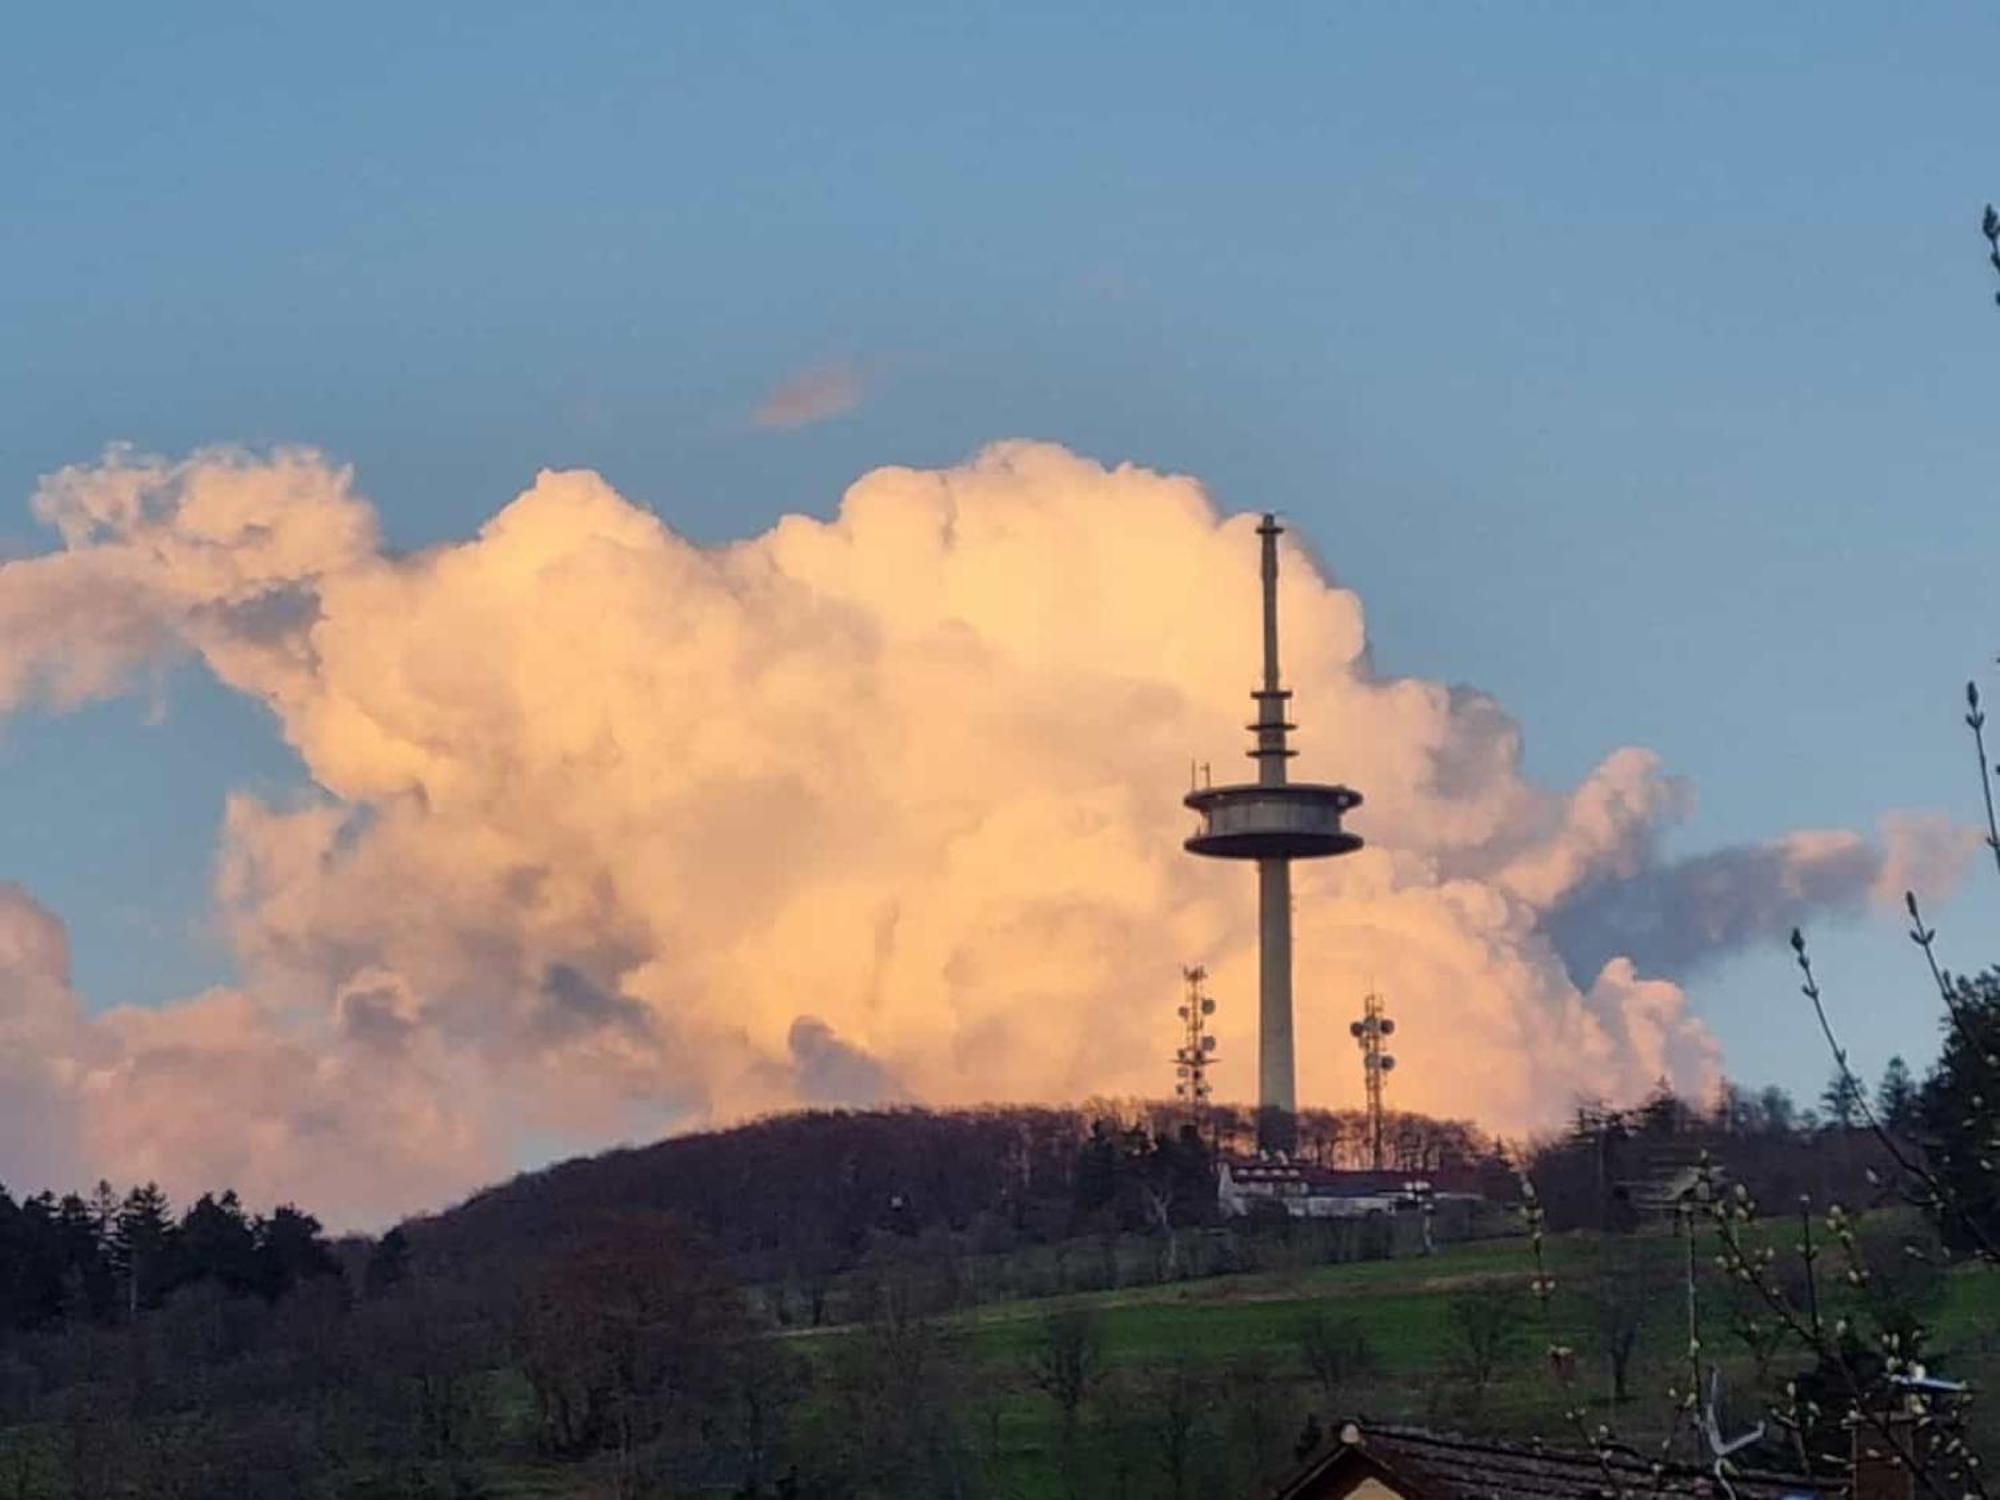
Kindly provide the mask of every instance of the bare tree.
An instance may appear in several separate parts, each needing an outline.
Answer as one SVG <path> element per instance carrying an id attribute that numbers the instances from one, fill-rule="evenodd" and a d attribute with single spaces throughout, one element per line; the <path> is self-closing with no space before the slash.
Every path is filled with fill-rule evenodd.
<path id="1" fill-rule="evenodd" d="M 1029 1380 L 1053 1401 L 1057 1408 L 1065 1454 L 1072 1457 L 1081 1408 L 1103 1377 L 1105 1367 L 1101 1319 L 1093 1308 L 1073 1307 L 1050 1312 L 1042 1321 L 1028 1360 Z"/>
<path id="2" fill-rule="evenodd" d="M 1602 1234 L 1596 1241 L 1596 1261 L 1587 1287 L 1604 1353 L 1611 1401 L 1622 1404 L 1632 1399 L 1632 1367 L 1645 1331 L 1669 1286 L 1660 1257 L 1649 1252 L 1657 1247 L 1629 1234 Z"/>
<path id="3" fill-rule="evenodd" d="M 1155 1377 L 1141 1392 L 1147 1408 L 1146 1426 L 1170 1500 L 1184 1500 L 1194 1485 L 1196 1452 L 1201 1433 L 1202 1418 L 1211 1400 L 1195 1368 L 1185 1358 L 1177 1359 Z"/>
<path id="4" fill-rule="evenodd" d="M 1381 1365 L 1380 1356 L 1364 1327 L 1354 1318 L 1333 1318 L 1322 1308 L 1315 1308 L 1303 1315 L 1294 1326 L 1294 1336 L 1303 1364 L 1322 1390 L 1331 1412 L 1345 1390 L 1356 1380 L 1377 1373 Z"/>
<path id="5" fill-rule="evenodd" d="M 638 1216 L 602 1228 L 545 1258 L 522 1300 L 517 1331 L 521 1364 L 533 1391 L 544 1445 L 569 1456 L 607 1449 L 614 1456 L 622 1485 L 635 1473 L 640 1449 L 715 1393 L 723 1350 L 741 1334 L 741 1299 L 715 1266 L 668 1219 Z"/>
<path id="6" fill-rule="evenodd" d="M 1452 1339 L 1454 1368 L 1470 1389 L 1476 1403 L 1482 1400 L 1499 1368 L 1515 1348 L 1523 1331 L 1524 1313 L 1512 1293 L 1497 1290 L 1472 1293 L 1455 1298 L 1448 1306 L 1447 1319 Z"/>

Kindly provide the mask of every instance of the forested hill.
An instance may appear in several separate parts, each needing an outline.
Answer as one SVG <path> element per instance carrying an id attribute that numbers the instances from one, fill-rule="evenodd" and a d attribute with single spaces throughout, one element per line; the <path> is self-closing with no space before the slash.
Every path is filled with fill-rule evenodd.
<path id="1" fill-rule="evenodd" d="M 405 1226 L 420 1254 L 476 1259 L 512 1244 L 537 1245 L 605 1220 L 637 1214 L 669 1216 L 700 1231 L 745 1275 L 785 1274 L 811 1261 L 849 1258 L 875 1237 L 949 1234 L 971 1249 L 996 1249 L 1106 1229 L 1141 1228 L 1164 1211 L 1175 1223 L 1202 1223 L 1213 1211 L 1211 1152 L 1246 1150 L 1255 1136 L 1251 1111 L 1223 1106 L 1210 1111 L 1198 1141 L 1184 1134 L 1184 1116 L 1168 1106 L 1134 1102 L 1067 1109 L 1022 1107 L 803 1112 L 560 1163 L 480 1193 L 458 1207 Z M 1391 1118 L 1390 1145 L 1396 1164 L 1413 1168 L 1485 1165 L 1502 1188 L 1512 1180 L 1492 1141 L 1469 1124 L 1402 1115 Z M 1301 1116 L 1301 1153 L 1330 1164 L 1359 1166 L 1363 1124 L 1354 1113 L 1308 1112 Z"/>

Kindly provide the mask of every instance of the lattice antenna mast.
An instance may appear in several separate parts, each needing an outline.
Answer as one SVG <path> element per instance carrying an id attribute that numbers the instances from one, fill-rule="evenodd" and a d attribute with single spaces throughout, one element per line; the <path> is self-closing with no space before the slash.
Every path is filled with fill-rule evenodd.
<path id="1" fill-rule="evenodd" d="M 1372 1170 L 1381 1171 L 1385 1168 L 1383 1095 L 1386 1074 L 1395 1068 L 1395 1058 L 1384 1050 L 1384 1039 L 1394 1033 L 1396 1023 L 1384 1014 L 1384 1002 L 1380 995 L 1371 991 L 1365 998 L 1363 1018 L 1350 1024 L 1350 1033 L 1356 1040 L 1363 1056 Z"/>
<path id="2" fill-rule="evenodd" d="M 1185 998 L 1178 1013 L 1183 1023 L 1183 1042 L 1174 1059 L 1176 1066 L 1176 1098 L 1187 1106 L 1198 1129 L 1211 1094 L 1206 1069 L 1215 1060 L 1216 1039 L 1207 1033 L 1207 1019 L 1215 1012 L 1215 1001 L 1202 992 L 1207 972 L 1200 966 L 1184 968 Z"/>

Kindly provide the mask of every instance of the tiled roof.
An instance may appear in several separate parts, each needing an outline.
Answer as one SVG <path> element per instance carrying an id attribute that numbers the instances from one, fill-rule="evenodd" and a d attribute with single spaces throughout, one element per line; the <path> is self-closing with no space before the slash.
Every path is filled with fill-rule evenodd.
<path id="1" fill-rule="evenodd" d="M 1726 1494 L 1710 1472 L 1683 1464 L 1656 1465 L 1652 1459 L 1629 1450 L 1589 1451 L 1457 1437 L 1402 1427 L 1349 1423 L 1336 1438 L 1333 1449 L 1278 1493 L 1277 1500 L 1311 1500 L 1344 1494 L 1351 1479 L 1372 1474 L 1416 1500 L 1609 1500 L 1613 1497 L 1704 1497 L 1719 1500 Z M 1731 1472 L 1728 1482 L 1738 1500 L 1832 1500 L 1847 1493 L 1842 1486 L 1781 1475 Z"/>

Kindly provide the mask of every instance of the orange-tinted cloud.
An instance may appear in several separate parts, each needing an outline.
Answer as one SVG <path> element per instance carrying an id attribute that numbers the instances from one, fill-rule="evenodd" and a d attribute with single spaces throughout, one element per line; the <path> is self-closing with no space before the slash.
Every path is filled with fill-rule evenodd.
<path id="1" fill-rule="evenodd" d="M 309 453 L 203 452 L 176 463 L 120 455 L 53 477 L 37 502 L 66 546 L 0 569 L 0 709 L 114 692 L 166 652 L 198 653 L 225 683 L 268 704 L 319 788 L 296 806 L 233 797 L 222 828 L 215 901 L 241 969 L 233 989 L 86 1021 L 69 992 L 59 930 L 20 893 L 0 905 L 0 1035 L 27 1037 L 57 1145 L 0 1145 L 0 1176 L 84 1171 L 296 1194 L 350 1223 L 437 1202 L 556 1140 L 580 1148 L 803 1102 L 889 1097 L 955 1103 L 1161 1092 L 1181 964 L 1206 962 L 1221 1000 L 1219 1094 L 1247 1098 L 1254 1080 L 1254 881 L 1181 852 L 1190 756 L 1226 767 L 1241 748 L 1257 635 L 1254 517 L 1220 515 L 1196 480 L 1094 463 L 1049 444 L 1002 443 L 949 470 L 879 469 L 856 482 L 829 523 L 792 515 L 749 541 L 703 549 L 584 472 L 546 473 L 468 540 L 412 556 L 387 555 L 348 473 Z M 1301 1098 L 1351 1104 L 1358 1090 L 1344 1027 L 1368 982 L 1388 991 L 1400 1022 L 1396 1102 L 1520 1129 L 1550 1122 L 1580 1093 L 1636 1094 L 1663 1073 L 1693 1091 L 1714 1081 L 1720 1057 L 1667 964 L 1601 941 L 1636 912 L 1677 911 L 1686 870 L 1655 851 L 1688 795 L 1645 750 L 1621 749 L 1569 791 L 1525 779 L 1516 725 L 1485 695 L 1370 670 L 1360 601 L 1288 551 L 1282 621 L 1305 775 L 1361 787 L 1363 852 L 1296 872 Z M 1951 877 L 1957 845 L 1821 834 L 1715 855 L 1758 913 L 1855 909 L 1894 871 Z M 1689 934 L 1699 954 L 1763 934 L 1756 923 Z"/>

